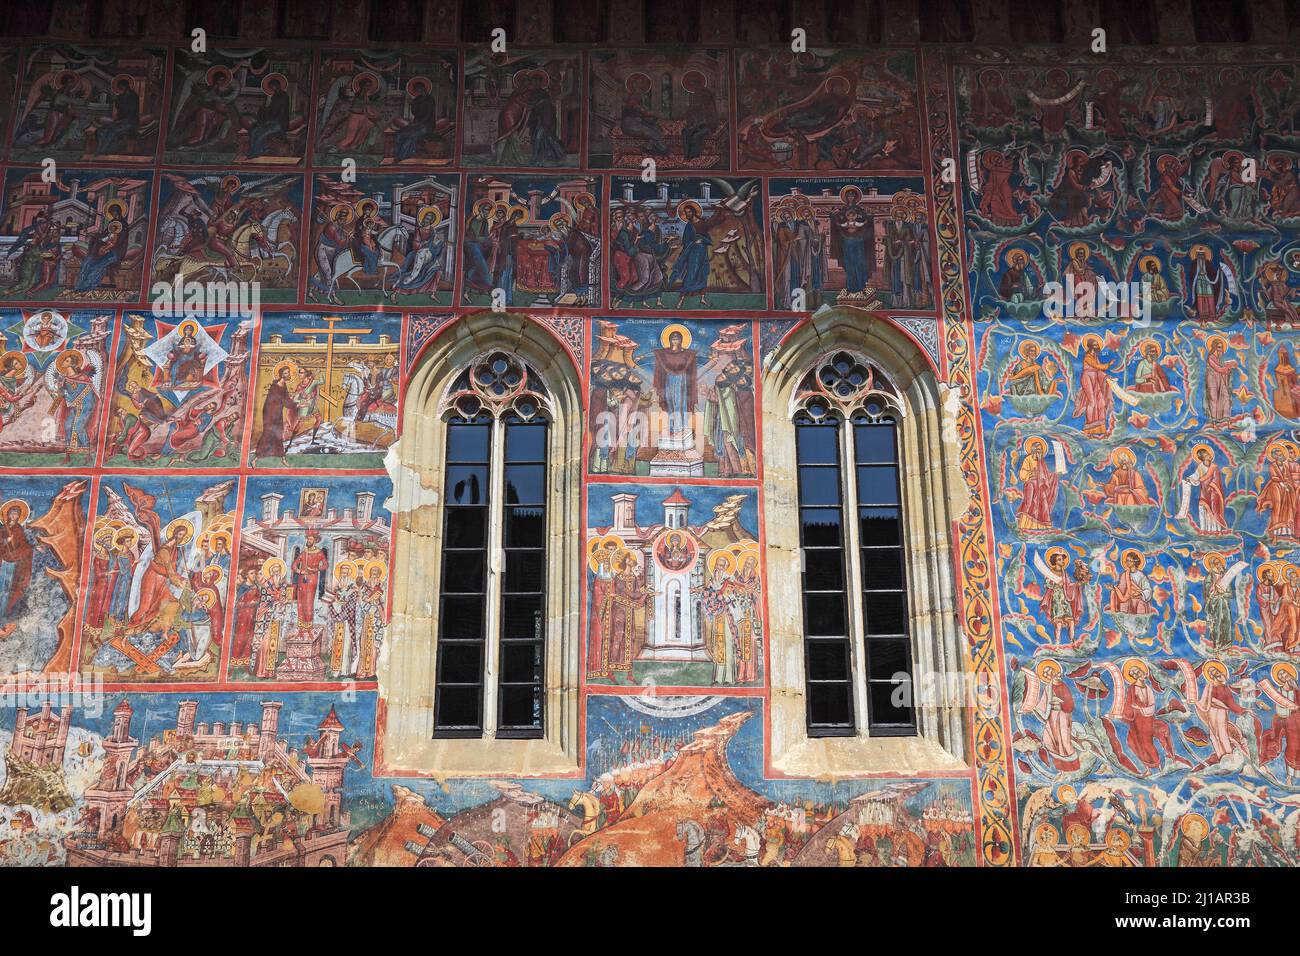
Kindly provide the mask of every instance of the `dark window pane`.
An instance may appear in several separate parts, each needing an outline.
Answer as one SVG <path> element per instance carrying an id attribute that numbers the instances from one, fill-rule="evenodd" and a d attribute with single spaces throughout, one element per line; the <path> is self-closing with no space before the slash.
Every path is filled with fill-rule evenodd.
<path id="1" fill-rule="evenodd" d="M 544 558 L 544 552 L 531 550 L 530 551 L 506 552 L 506 572 L 504 580 L 504 592 L 509 593 L 528 593 L 541 591 L 542 586 Z"/>
<path id="2" fill-rule="evenodd" d="M 469 462 L 474 463 L 485 462 L 489 459 L 491 425 L 485 424 L 462 425 L 451 424 L 447 425 L 447 462 Z"/>
<path id="3" fill-rule="evenodd" d="M 541 645 L 536 643 L 502 643 L 501 648 L 501 665 L 502 681 L 506 683 L 529 683 L 540 677 L 541 663 Z"/>
<path id="4" fill-rule="evenodd" d="M 487 514 L 486 508 L 446 508 L 446 528 L 444 546 L 450 548 L 482 548 L 485 544 L 486 536 Z"/>
<path id="5" fill-rule="evenodd" d="M 805 572 L 804 579 L 804 590 L 809 591 L 835 591 L 843 589 L 843 572 L 842 553 L 838 550 L 805 550 L 804 555 Z"/>
<path id="6" fill-rule="evenodd" d="M 845 604 L 842 594 L 829 594 L 827 595 L 809 595 L 804 598 L 805 614 L 805 630 L 808 635 L 817 636 L 843 636 L 847 635 Z"/>
<path id="7" fill-rule="evenodd" d="M 482 679 L 482 643 L 466 644 L 444 641 L 438 644 L 438 678 L 441 683 L 479 683 Z"/>
<path id="8" fill-rule="evenodd" d="M 903 585 L 903 567 L 901 551 L 897 549 L 862 549 L 861 554 L 863 577 L 863 588 L 869 590 L 901 589 Z"/>
<path id="9" fill-rule="evenodd" d="M 894 424 L 869 424 L 855 426 L 854 442 L 856 462 L 860 464 L 875 463 L 886 463 L 891 464 L 896 461 L 896 447 L 895 442 L 896 430 Z"/>
<path id="10" fill-rule="evenodd" d="M 531 686 L 509 686 L 500 688 L 500 723 L 502 727 L 531 727 L 540 725 L 540 701 L 539 692 Z"/>
<path id="11" fill-rule="evenodd" d="M 483 551 L 445 551 L 443 556 L 444 564 L 444 591 L 450 593 L 477 593 L 484 591 L 484 578 L 485 556 Z"/>
<path id="12" fill-rule="evenodd" d="M 454 505 L 478 505 L 486 503 L 488 494 L 487 471 L 486 466 L 448 465 L 445 491 L 447 503 Z"/>
<path id="13" fill-rule="evenodd" d="M 865 547 L 884 545 L 891 546 L 901 545 L 901 521 L 899 508 L 893 507 L 859 509 L 861 538 L 861 544 Z"/>
<path id="14" fill-rule="evenodd" d="M 863 598 L 865 613 L 865 628 L 867 633 L 873 635 L 901 634 L 906 633 L 906 594 L 899 592 L 881 592 L 879 593 L 864 593 Z"/>
<path id="15" fill-rule="evenodd" d="M 528 461 L 537 462 L 546 460 L 546 436 L 547 428 L 545 424 L 511 424 L 506 427 L 506 461 L 511 462 L 523 462 Z"/>
<path id="16" fill-rule="evenodd" d="M 858 491 L 858 500 L 861 505 L 898 504 L 897 475 L 896 467 L 890 466 L 862 466 L 857 469 Z"/>
<path id="17" fill-rule="evenodd" d="M 893 680 L 895 675 L 908 672 L 908 641 L 888 639 L 886 640 L 868 640 L 866 646 L 869 680 Z"/>
<path id="18" fill-rule="evenodd" d="M 801 505 L 808 506 L 838 505 L 840 501 L 840 486 L 839 471 L 833 468 L 821 467 L 800 467 L 799 472 L 799 492 Z"/>
<path id="19" fill-rule="evenodd" d="M 839 509 L 832 508 L 828 509 L 802 509 L 802 544 L 807 547 L 835 547 L 841 545 L 841 514 Z"/>
<path id="20" fill-rule="evenodd" d="M 509 465 L 505 470 L 506 493 L 505 504 L 544 504 L 545 476 L 545 465 Z"/>
<path id="21" fill-rule="evenodd" d="M 483 599 L 477 596 L 467 597 L 445 596 L 442 601 L 440 620 L 440 628 L 442 639 L 483 639 Z"/>
<path id="22" fill-rule="evenodd" d="M 825 684 L 813 683 L 808 685 L 809 721 L 812 726 L 833 726 L 842 727 L 852 725 L 852 709 L 850 685 L 846 683 L 833 683 Z"/>
<path id="23" fill-rule="evenodd" d="M 436 696 L 436 726 L 440 728 L 458 727 L 475 727 L 479 725 L 479 699 L 480 689 L 477 685 L 468 687 L 439 687 Z"/>
<path id="24" fill-rule="evenodd" d="M 897 685 L 890 683 L 871 683 L 868 688 L 871 725 L 886 724 L 910 724 L 914 721 L 912 707 L 907 706 L 911 698 L 911 689 L 909 681 Z"/>
<path id="25" fill-rule="evenodd" d="M 809 641 L 807 645 L 807 679 L 813 681 L 848 681 L 850 672 L 849 649 L 849 641 Z"/>
<path id="26" fill-rule="evenodd" d="M 502 602 L 503 616 L 502 637 L 506 639 L 541 639 L 545 624 L 541 622 L 542 602 L 542 595 L 532 596 L 513 596 Z"/>
<path id="27" fill-rule="evenodd" d="M 838 464 L 838 427 L 823 425 L 796 426 L 797 459 L 799 464 Z"/>
<path id="28" fill-rule="evenodd" d="M 544 546 L 545 528 L 545 512 L 543 508 L 527 507 L 508 508 L 505 515 L 505 546 L 509 548 L 518 547 L 527 547 L 540 548 Z"/>

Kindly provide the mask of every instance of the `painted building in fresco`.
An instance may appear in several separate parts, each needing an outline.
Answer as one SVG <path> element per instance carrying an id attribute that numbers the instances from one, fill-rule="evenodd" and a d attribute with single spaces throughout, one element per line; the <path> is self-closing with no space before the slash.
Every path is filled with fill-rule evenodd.
<path id="1" fill-rule="evenodd" d="M 1013 2 L 940 3 L 917 23 L 916 4 L 574 2 L 145 4 L 108 0 L 7 8 L 0 50 L 0 123 L 7 132 L 0 180 L 0 863 L 5 865 L 712 866 L 1295 865 L 1300 847 L 1300 7 L 1264 0 L 1242 21 L 1208 3 L 1132 3 L 1112 14 Z M 576 449 L 546 479 L 579 502 L 562 528 L 582 558 L 558 601 L 576 623 L 564 676 L 568 765 L 491 764 L 466 772 L 411 758 L 402 642 L 437 639 L 397 606 L 440 496 L 423 495 L 413 431 L 440 396 L 415 395 L 433 356 L 490 327 L 496 289 L 548 408 L 566 408 L 554 369 L 572 369 Z M 784 677 L 800 610 L 781 522 L 794 520 L 793 465 L 774 436 L 792 412 L 764 401 L 801 343 L 830 328 L 896 344 L 932 393 L 952 515 L 910 546 L 946 555 L 933 592 L 914 580 L 911 609 L 939 607 L 951 644 L 914 628 L 917 684 L 938 671 L 969 678 L 938 756 L 904 740 L 884 762 L 803 773 L 785 754 Z M 154 314 L 152 284 L 258 282 L 260 311 Z M 653 426 L 604 441 L 601 424 L 644 412 Z M 485 53 L 488 30 L 508 26 L 510 51 Z M 1086 46 L 1099 22 L 1113 47 L 1101 57 Z M 789 53 L 790 27 L 806 26 L 810 49 Z M 187 47 L 191 27 L 208 29 L 207 52 Z M 637 175 L 647 156 L 662 175 L 651 185 Z"/>

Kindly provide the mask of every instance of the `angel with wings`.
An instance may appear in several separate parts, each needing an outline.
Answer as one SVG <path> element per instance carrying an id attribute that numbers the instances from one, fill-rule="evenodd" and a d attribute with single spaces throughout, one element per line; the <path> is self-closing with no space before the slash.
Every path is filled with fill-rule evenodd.
<path id="1" fill-rule="evenodd" d="M 1192 247 L 1189 254 L 1192 264 L 1192 275 L 1190 279 L 1180 270 L 1182 289 L 1187 290 L 1186 306 L 1190 315 L 1203 323 L 1219 322 L 1224 318 L 1238 293 L 1239 285 L 1231 265 L 1226 261 L 1216 264 L 1211 250 L 1205 245 L 1199 244 Z"/>
<path id="2" fill-rule="evenodd" d="M 94 421 L 100 398 L 103 393 L 103 357 L 95 351 L 72 348 L 61 353 L 46 372 L 45 384 L 55 399 L 54 409 L 57 425 L 59 442 L 64 446 L 66 462 L 74 455 L 95 455 L 95 445 L 89 433 L 90 424 Z"/>

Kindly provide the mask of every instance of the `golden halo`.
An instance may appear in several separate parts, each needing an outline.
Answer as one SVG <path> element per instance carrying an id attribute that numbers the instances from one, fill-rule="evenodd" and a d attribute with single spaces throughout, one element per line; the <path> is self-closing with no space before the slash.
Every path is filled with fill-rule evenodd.
<path id="1" fill-rule="evenodd" d="M 1058 554 L 1065 556 L 1068 562 L 1070 556 L 1068 551 L 1064 547 L 1050 547 L 1046 552 L 1045 557 L 1050 568 L 1053 558 Z"/>
<path id="2" fill-rule="evenodd" d="M 1191 812 L 1183 816 L 1179 823 L 1179 828 L 1183 834 L 1198 843 L 1205 838 L 1211 828 L 1205 816 L 1196 812 Z"/>
<path id="3" fill-rule="evenodd" d="M 1212 349 L 1217 344 L 1222 345 L 1225 351 L 1228 349 L 1228 344 L 1225 338 L 1221 335 L 1216 334 L 1208 337 L 1206 341 L 1206 345 L 1207 351 Z"/>
<path id="4" fill-rule="evenodd" d="M 561 212 L 553 215 L 549 218 L 548 223 L 552 228 L 556 228 L 562 222 L 567 225 L 572 226 L 572 218 L 566 213 Z"/>
<path id="5" fill-rule="evenodd" d="M 338 563 L 334 570 L 334 577 L 336 582 L 341 581 L 342 577 L 342 572 L 346 570 L 355 580 L 356 563 L 348 560 L 343 560 Z"/>
<path id="6" fill-rule="evenodd" d="M 440 208 L 435 205 L 427 205 L 422 207 L 417 211 L 416 220 L 418 224 L 423 225 L 426 215 L 432 214 L 433 218 L 432 226 L 436 226 L 442 221 L 442 214 Z"/>
<path id="7" fill-rule="evenodd" d="M 364 570 L 365 580 L 369 580 L 373 572 L 377 570 L 380 572 L 380 580 L 385 579 L 387 574 L 387 565 L 382 561 L 376 559 L 364 563 Z"/>
<path id="8" fill-rule="evenodd" d="M 187 333 L 190 334 L 197 335 L 199 328 L 198 323 L 191 321 L 182 322 L 178 329 L 178 334 L 183 338 Z"/>
<path id="9" fill-rule="evenodd" d="M 596 205 L 596 200 L 593 194 L 589 192 L 582 192 L 577 194 L 573 197 L 572 202 L 576 209 L 583 209 Z"/>
<path id="10" fill-rule="evenodd" d="M 1024 257 L 1027 264 L 1029 260 L 1029 256 L 1024 250 L 1017 247 L 1009 248 L 1004 254 L 1003 261 L 1006 265 L 1011 265 L 1013 257 L 1018 256 Z"/>
<path id="11" fill-rule="evenodd" d="M 223 190 L 229 191 L 233 191 L 239 188 L 241 184 L 241 182 L 237 176 L 231 175 L 223 178 L 221 185 Z"/>
<path id="12" fill-rule="evenodd" d="M 1035 842 L 1042 844 L 1051 844 L 1056 845 L 1059 841 L 1059 834 L 1054 825 L 1050 823 L 1042 823 L 1035 830 Z"/>
<path id="13" fill-rule="evenodd" d="M 1205 662 L 1202 669 L 1204 674 L 1208 679 L 1213 674 L 1217 674 L 1221 679 L 1226 681 L 1228 674 L 1228 668 L 1223 662 L 1217 659 L 1212 659 Z"/>
<path id="14" fill-rule="evenodd" d="M 694 210 L 696 219 L 702 217 L 702 209 L 699 203 L 694 200 L 687 199 L 678 204 L 677 211 L 677 218 L 683 222 L 688 221 L 685 214 L 689 210 Z"/>
<path id="15" fill-rule="evenodd" d="M 529 212 L 525 207 L 518 205 L 511 205 L 507 207 L 507 222 L 513 223 L 517 221 L 522 222 L 528 218 Z"/>
<path id="16" fill-rule="evenodd" d="M 1296 455 L 1300 455 L 1300 445 L 1288 440 L 1283 440 L 1281 443 L 1289 456 Z"/>
<path id="17" fill-rule="evenodd" d="M 0 357 L 0 369 L 7 367 L 12 361 L 16 360 L 26 365 L 26 356 L 21 351 L 15 350 L 7 350 Z"/>
<path id="18" fill-rule="evenodd" d="M 845 185 L 840 192 L 840 199 L 843 204 L 848 205 L 853 205 L 860 201 L 862 197 L 862 192 L 859 187 L 852 185 Z M 854 197 L 851 203 L 848 197 Z"/>
<path id="19" fill-rule="evenodd" d="M 292 359 L 285 359 L 275 365 L 273 369 L 272 378 L 278 380 L 283 369 L 287 368 L 292 372 L 291 379 L 297 379 L 299 372 L 297 364 Z"/>
<path id="20" fill-rule="evenodd" d="M 1207 570 L 1212 566 L 1222 569 L 1226 566 L 1226 560 L 1222 554 L 1216 551 L 1210 551 L 1205 554 L 1202 560 L 1203 565 Z"/>
<path id="21" fill-rule="evenodd" d="M 194 526 L 187 518 L 176 518 L 165 527 L 163 535 L 163 540 L 170 540 L 172 534 L 173 528 L 182 528 L 186 533 L 180 544 L 188 543 L 194 537 Z"/>
<path id="22" fill-rule="evenodd" d="M 330 209 L 329 214 L 330 221 L 335 221 L 338 213 L 341 209 L 345 214 L 345 223 L 350 223 L 354 217 L 354 210 L 350 204 L 343 202 L 335 203 Z"/>
<path id="23" fill-rule="evenodd" d="M 1099 350 L 1104 346 L 1101 337 L 1095 334 L 1087 334 L 1082 340 L 1082 346 L 1086 352 L 1094 343 Z"/>
<path id="24" fill-rule="evenodd" d="M 1145 558 L 1140 550 L 1133 548 L 1128 548 L 1123 551 L 1121 555 L 1121 565 L 1125 567 L 1130 556 L 1138 557 L 1140 565 L 1145 563 Z"/>
<path id="25" fill-rule="evenodd" d="M 127 209 L 126 204 L 119 199 L 113 199 L 104 204 L 103 210 L 106 217 L 109 213 L 115 211 L 119 219 L 123 218 L 126 214 Z"/>
<path id="26" fill-rule="evenodd" d="M 592 573 L 599 573 L 602 555 L 606 553 L 608 544 L 614 545 L 612 558 L 617 556 L 620 552 L 626 550 L 625 545 L 621 537 L 615 534 L 608 534 L 603 537 L 593 537 L 588 546 L 588 566 Z"/>
<path id="27" fill-rule="evenodd" d="M 287 92 L 289 85 L 287 78 L 281 73 L 277 72 L 273 72 L 266 75 L 262 80 L 260 86 L 264 93 L 271 96 L 271 91 L 267 88 L 270 81 L 277 78 L 281 84 L 282 90 Z"/>
<path id="28" fill-rule="evenodd" d="M 125 527 L 117 531 L 113 540 L 114 545 L 127 550 L 134 547 L 138 540 L 138 534 L 133 528 Z"/>
<path id="29" fill-rule="evenodd" d="M 475 203 L 473 208 L 476 214 L 486 214 L 491 212 L 494 208 L 496 204 L 489 198 L 484 198 Z"/>
<path id="30" fill-rule="evenodd" d="M 662 331 L 660 337 L 660 343 L 663 348 L 668 348 L 670 338 L 672 333 L 676 332 L 680 334 L 682 338 L 682 349 L 689 348 L 692 342 L 692 335 L 689 329 L 685 326 L 679 323 L 674 323 L 666 326 Z"/>
<path id="31" fill-rule="evenodd" d="M 1072 785 L 1066 784 L 1060 787 L 1056 793 L 1056 798 L 1059 803 L 1069 803 L 1077 800 L 1077 791 Z"/>
<path id="32" fill-rule="evenodd" d="M 64 374 L 69 374 L 68 370 L 68 366 L 74 361 L 78 362 L 78 367 L 84 367 L 85 361 L 84 357 L 80 351 L 74 348 L 70 348 L 61 353 L 55 360 L 55 366 L 57 370 Z"/>
<path id="33" fill-rule="evenodd" d="M 1209 445 L 1205 443 L 1199 443 L 1192 447 L 1192 456 L 1197 456 L 1202 450 L 1209 452 L 1212 458 L 1214 455 L 1214 449 Z"/>
<path id="34" fill-rule="evenodd" d="M 1047 658 L 1035 664 L 1035 672 L 1040 679 L 1046 679 L 1046 675 L 1050 672 L 1054 676 L 1060 676 L 1062 673 L 1062 668 L 1059 662 L 1051 658 Z"/>
<path id="35" fill-rule="evenodd" d="M 414 91 L 421 86 L 427 94 L 432 91 L 432 83 L 429 78 L 422 76 L 414 76 L 406 83 L 406 92 L 413 97 L 419 95 Z"/>
<path id="36" fill-rule="evenodd" d="M 1119 447 L 1111 454 L 1111 462 L 1116 465 L 1122 460 L 1126 460 L 1130 466 L 1136 465 L 1136 455 L 1132 450 L 1126 447 Z"/>
<path id="37" fill-rule="evenodd" d="M 1273 572 L 1275 580 L 1280 569 L 1278 566 L 1280 562 L 1275 562 L 1269 561 L 1262 564 L 1257 568 L 1255 574 L 1256 580 L 1262 582 L 1263 578 L 1263 573 L 1266 571 Z"/>
<path id="38" fill-rule="evenodd" d="M 264 579 L 269 579 L 272 570 L 279 570 L 282 578 L 286 572 L 286 566 L 284 561 L 278 558 L 271 557 L 265 560 L 262 565 L 260 575 Z"/>
<path id="39" fill-rule="evenodd" d="M 1279 661 L 1272 666 L 1270 670 L 1270 676 L 1274 682 L 1279 684 L 1284 683 L 1283 676 L 1289 677 L 1291 681 L 1296 681 L 1298 676 L 1297 668 L 1294 664 L 1288 661 Z"/>
<path id="40" fill-rule="evenodd" d="M 1072 845 L 1077 844 L 1086 845 L 1089 841 L 1091 832 L 1089 827 L 1079 823 L 1075 823 L 1066 828 L 1066 841 Z"/>
<path id="41" fill-rule="evenodd" d="M 1129 683 L 1136 683 L 1137 680 L 1149 676 L 1149 668 L 1146 662 L 1140 658 L 1131 658 L 1122 665 L 1122 673 L 1125 679 Z"/>
<path id="42" fill-rule="evenodd" d="M 233 79 L 233 75 L 229 69 L 221 65 L 215 65 L 209 69 L 205 75 L 206 81 L 211 85 L 214 79 L 218 76 L 224 75 L 228 81 Z"/>
<path id="43" fill-rule="evenodd" d="M 1030 437 L 1025 444 L 1025 450 L 1027 454 L 1033 454 L 1037 449 L 1037 454 L 1042 455 L 1046 454 L 1048 447 L 1046 440 L 1040 437 Z"/>
<path id="44" fill-rule="evenodd" d="M 225 541 L 228 552 L 232 544 L 232 537 L 229 531 L 216 531 L 211 534 L 210 540 L 215 544 L 216 541 L 221 540 Z"/>
<path id="45" fill-rule="evenodd" d="M 368 198 L 364 198 L 357 201 L 354 205 L 358 217 L 363 218 L 370 212 L 375 212 L 378 208 L 378 204 L 373 200 Z"/>
<path id="46" fill-rule="evenodd" d="M 364 70 L 357 73 L 353 78 L 350 84 L 350 88 L 353 93 L 359 93 L 359 89 L 360 85 L 363 80 L 369 80 L 376 91 L 383 89 L 378 77 L 373 71 Z"/>
<path id="47" fill-rule="evenodd" d="M 126 73 L 120 73 L 115 75 L 111 83 L 111 88 L 116 89 L 117 85 L 123 81 L 127 83 L 128 87 L 132 92 L 136 92 L 135 81 L 134 77 Z"/>
<path id="48" fill-rule="evenodd" d="M 721 550 L 713 553 L 708 558 L 707 565 L 711 577 L 716 577 L 731 573 L 736 566 L 731 554 L 727 551 Z"/>
<path id="49" fill-rule="evenodd" d="M 1146 274 L 1148 264 L 1154 263 L 1158 274 L 1161 270 L 1161 265 L 1159 260 L 1156 256 L 1148 255 L 1140 258 L 1138 262 L 1139 272 Z"/>
<path id="50" fill-rule="evenodd" d="M 1041 353 L 1041 347 L 1035 342 L 1031 340 L 1027 340 L 1019 344 L 1018 353 L 1022 358 L 1029 359 L 1032 357 L 1025 353 L 1032 349 L 1036 353 Z"/>
<path id="51" fill-rule="evenodd" d="M 1086 257 L 1091 255 L 1091 250 L 1085 242 L 1077 242 L 1072 244 L 1068 248 L 1068 256 L 1072 261 L 1076 256 L 1076 252 L 1083 251 Z"/>
<path id="52" fill-rule="evenodd" d="M 203 570 L 202 577 L 210 586 L 215 584 L 218 585 L 224 582 L 225 576 L 225 570 L 218 565 L 214 564 L 210 564 Z M 207 581 L 214 571 L 216 575 L 215 580 Z"/>

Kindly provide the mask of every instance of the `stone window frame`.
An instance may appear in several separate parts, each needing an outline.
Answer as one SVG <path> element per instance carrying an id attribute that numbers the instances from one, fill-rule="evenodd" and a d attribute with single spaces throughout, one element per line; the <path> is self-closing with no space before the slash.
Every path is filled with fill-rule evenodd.
<path id="1" fill-rule="evenodd" d="M 581 649 L 579 622 L 583 581 L 582 511 L 583 411 L 581 376 L 564 346 L 541 326 L 520 314 L 485 312 L 458 317 L 434 339 L 411 374 L 404 401 L 401 439 L 389 449 L 385 463 L 393 483 L 394 592 L 389 639 L 380 660 L 379 681 L 385 714 L 381 740 L 384 770 L 453 777 L 508 773 L 514 776 L 560 776 L 578 773 L 581 761 L 579 729 Z M 547 481 L 547 552 L 543 735 L 539 738 L 434 738 L 434 703 L 443 523 L 442 490 L 446 444 L 444 397 L 470 362 L 494 350 L 513 354 L 539 374 L 549 396 L 548 461 L 553 481 Z M 496 684 L 495 653 L 488 653 L 484 682 Z"/>
<path id="2" fill-rule="evenodd" d="M 767 362 L 762 376 L 763 508 L 765 538 L 770 697 L 768 737 L 771 769 L 783 775 L 843 779 L 878 773 L 960 772 L 970 768 L 967 687 L 953 680 L 969 680 L 972 673 L 958 621 L 957 585 L 954 571 L 955 523 L 970 498 L 961 472 L 955 426 L 945 410 L 955 395 L 939 381 L 922 349 L 900 328 L 882 315 L 831 308 L 793 329 Z M 841 349 L 867 357 L 895 387 L 900 404 L 897 424 L 914 682 L 916 689 L 916 736 L 869 736 L 863 696 L 862 648 L 854 648 L 855 732 L 852 736 L 810 737 L 807 732 L 801 584 L 801 552 L 797 522 L 790 521 L 798 506 L 794 418 L 801 382 L 826 355 Z"/>

